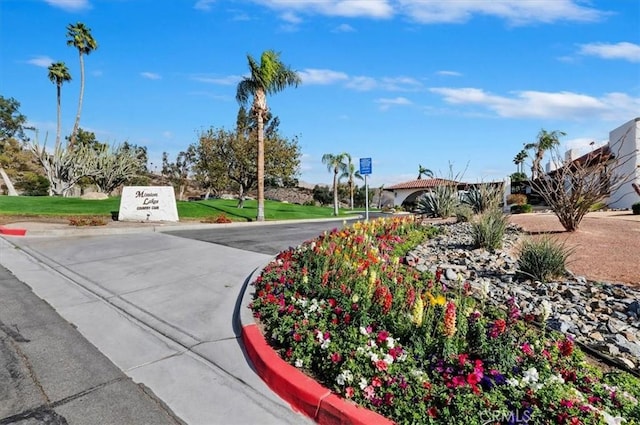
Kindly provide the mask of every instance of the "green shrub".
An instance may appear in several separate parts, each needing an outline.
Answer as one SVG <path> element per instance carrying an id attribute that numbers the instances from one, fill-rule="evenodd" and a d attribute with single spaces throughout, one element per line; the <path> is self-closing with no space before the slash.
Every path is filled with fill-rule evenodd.
<path id="1" fill-rule="evenodd" d="M 501 203 L 503 196 L 503 185 L 496 185 L 481 184 L 479 187 L 470 189 L 463 199 L 463 203 L 464 203 L 472 207 L 474 213 L 480 214 L 488 210 L 497 208 Z"/>
<path id="2" fill-rule="evenodd" d="M 537 240 L 525 240 L 522 244 L 519 251 L 518 266 L 518 275 L 533 279 L 542 282 L 546 282 L 553 278 L 562 276 L 566 270 L 566 263 L 569 256 L 573 253 L 573 249 L 569 249 L 564 244 L 552 239 L 549 235 Z"/>
<path id="3" fill-rule="evenodd" d="M 511 214 L 531 213 L 533 208 L 530 204 L 523 204 L 521 205 L 511 205 L 510 210 Z"/>
<path id="4" fill-rule="evenodd" d="M 472 229 L 471 233 L 473 238 L 474 244 L 477 248 L 484 248 L 490 250 L 498 249 L 502 247 L 502 242 L 505 230 L 508 224 L 508 219 L 499 209 L 494 209 L 486 212 L 481 215 L 478 220 L 472 223 Z"/>
<path id="5" fill-rule="evenodd" d="M 457 192 L 457 188 L 453 185 L 444 185 L 433 188 L 434 190 L 423 195 L 418 199 L 416 209 L 417 213 L 425 214 L 431 217 L 436 217 L 447 218 L 454 215 L 456 208 L 460 203 Z"/>
<path id="6" fill-rule="evenodd" d="M 640 215 L 640 202 L 639 202 L 632 204 L 632 210 L 634 215 Z"/>
<path id="7" fill-rule="evenodd" d="M 455 215 L 458 222 L 470 222 L 472 218 L 474 213 L 472 208 L 471 207 L 471 206 L 465 204 L 461 204 L 456 208 Z"/>
<path id="8" fill-rule="evenodd" d="M 511 194 L 507 196 L 507 204 L 510 205 L 520 205 L 527 204 L 527 196 L 524 194 Z"/>
<path id="9" fill-rule="evenodd" d="M 603 202 L 598 202 L 594 204 L 588 210 L 591 211 L 591 212 L 603 210 L 603 209 L 607 208 L 607 204 Z"/>

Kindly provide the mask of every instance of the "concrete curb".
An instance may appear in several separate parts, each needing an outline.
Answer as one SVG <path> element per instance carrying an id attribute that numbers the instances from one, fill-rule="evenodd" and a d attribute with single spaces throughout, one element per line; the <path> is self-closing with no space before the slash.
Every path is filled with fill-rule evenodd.
<path id="1" fill-rule="evenodd" d="M 9 228 L 2 226 L 0 226 L 0 235 L 15 236 L 25 236 L 25 235 L 27 231 L 26 229 L 18 228 Z"/>
<path id="2" fill-rule="evenodd" d="M 251 361 L 256 372 L 267 385 L 277 394 L 291 405 L 293 409 L 306 415 L 320 424 L 327 425 L 391 425 L 395 423 L 374 412 L 347 401 L 332 392 L 285 361 L 269 346 L 255 322 L 248 308 L 252 298 L 249 287 L 263 268 L 255 270 L 248 281 L 244 293 L 238 317 L 241 327 L 241 335 L 247 356 Z"/>

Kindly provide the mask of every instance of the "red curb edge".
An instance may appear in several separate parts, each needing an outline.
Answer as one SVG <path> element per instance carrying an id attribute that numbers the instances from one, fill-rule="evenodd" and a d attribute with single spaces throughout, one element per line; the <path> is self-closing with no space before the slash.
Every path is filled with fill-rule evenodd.
<path id="1" fill-rule="evenodd" d="M 26 232 L 26 229 L 16 228 L 9 228 L 2 226 L 0 226 L 0 235 L 21 236 L 25 236 Z"/>
<path id="2" fill-rule="evenodd" d="M 391 425 L 395 423 L 374 412 L 346 401 L 333 393 L 279 357 L 275 351 L 269 346 L 255 323 L 242 327 L 242 338 L 247 354 L 257 373 L 267 384 L 272 390 L 291 405 L 293 409 L 306 415 L 322 425 Z"/>

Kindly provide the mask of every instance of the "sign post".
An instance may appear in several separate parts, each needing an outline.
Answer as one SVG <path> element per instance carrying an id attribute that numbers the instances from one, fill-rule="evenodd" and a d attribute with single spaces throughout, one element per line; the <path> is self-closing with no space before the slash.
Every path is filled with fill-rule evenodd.
<path id="1" fill-rule="evenodd" d="M 371 158 L 360 158 L 359 161 L 360 168 L 359 171 L 360 175 L 364 176 L 365 186 L 365 220 L 368 221 L 369 219 L 369 208 L 368 191 L 367 176 L 372 173 L 372 162 Z"/>

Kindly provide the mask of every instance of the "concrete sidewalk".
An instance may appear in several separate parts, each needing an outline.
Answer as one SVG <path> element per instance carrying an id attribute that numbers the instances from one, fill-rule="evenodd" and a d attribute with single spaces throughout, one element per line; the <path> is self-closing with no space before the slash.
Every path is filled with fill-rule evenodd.
<path id="1" fill-rule="evenodd" d="M 13 272 L 17 278 L 29 285 L 37 295 L 52 305 L 62 317 L 75 325 L 82 334 L 135 382 L 144 384 L 187 424 L 288 424 L 310 423 L 308 419 L 294 412 L 257 377 L 245 357 L 239 338 L 240 333 L 236 319 L 245 285 L 250 274 L 269 260 L 270 256 L 172 236 L 156 232 L 134 233 L 127 231 L 116 235 L 111 234 L 95 236 L 0 238 L 0 263 Z"/>

